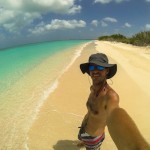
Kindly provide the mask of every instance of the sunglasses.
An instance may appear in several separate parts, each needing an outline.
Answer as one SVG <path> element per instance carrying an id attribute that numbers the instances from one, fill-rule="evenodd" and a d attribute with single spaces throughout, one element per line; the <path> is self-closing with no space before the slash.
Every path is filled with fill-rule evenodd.
<path id="1" fill-rule="evenodd" d="M 89 71 L 92 71 L 96 69 L 100 71 L 104 70 L 105 68 L 106 67 L 95 65 L 97 66 L 91 65 L 89 67 Z"/>

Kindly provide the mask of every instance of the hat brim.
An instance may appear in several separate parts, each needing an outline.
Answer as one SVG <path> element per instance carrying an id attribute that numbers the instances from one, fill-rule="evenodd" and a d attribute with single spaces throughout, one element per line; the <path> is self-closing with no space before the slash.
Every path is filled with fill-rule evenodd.
<path id="1" fill-rule="evenodd" d="M 103 66 L 104 67 L 109 68 L 109 73 L 107 75 L 107 79 L 110 79 L 111 78 L 116 74 L 117 70 L 117 65 L 115 64 L 110 64 L 102 63 L 98 62 L 98 63 L 95 61 L 91 61 L 90 63 L 86 63 L 80 64 L 80 68 L 83 74 L 86 73 L 89 75 L 90 75 L 89 68 L 89 64 L 93 63 L 97 65 Z"/>

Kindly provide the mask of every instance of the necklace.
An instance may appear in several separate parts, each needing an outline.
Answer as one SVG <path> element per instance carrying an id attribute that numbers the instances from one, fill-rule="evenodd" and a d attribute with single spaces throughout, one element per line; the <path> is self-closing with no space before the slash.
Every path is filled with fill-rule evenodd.
<path id="1" fill-rule="evenodd" d="M 107 82 L 105 81 L 96 93 L 96 97 L 98 97 L 100 93 L 107 84 Z"/>

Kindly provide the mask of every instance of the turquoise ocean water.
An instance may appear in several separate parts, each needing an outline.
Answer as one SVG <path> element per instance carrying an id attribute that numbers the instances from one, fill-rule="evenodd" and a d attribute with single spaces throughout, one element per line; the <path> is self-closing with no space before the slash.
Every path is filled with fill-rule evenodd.
<path id="1" fill-rule="evenodd" d="M 80 54 L 83 48 L 89 41 L 87 40 L 76 40 L 72 41 L 60 41 L 40 43 L 11 48 L 0 51 L 0 150 L 21 150 L 28 149 L 27 143 L 28 139 L 27 135 L 30 128 L 33 122 L 36 117 L 39 110 L 42 105 L 51 92 L 58 86 L 58 79 L 71 64 Z"/>

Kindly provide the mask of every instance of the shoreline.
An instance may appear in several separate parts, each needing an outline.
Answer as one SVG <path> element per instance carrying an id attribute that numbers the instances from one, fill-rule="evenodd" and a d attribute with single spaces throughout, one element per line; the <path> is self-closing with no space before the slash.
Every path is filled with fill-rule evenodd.
<path id="1" fill-rule="evenodd" d="M 86 111 L 85 102 L 85 100 L 87 97 L 84 92 L 83 94 L 78 91 L 80 93 L 76 93 L 76 88 L 73 92 L 70 87 L 73 87 L 70 85 L 76 85 L 74 86 L 82 89 L 81 91 L 83 91 L 83 81 L 79 86 L 78 83 L 75 79 L 81 78 L 84 80 L 84 84 L 85 84 L 89 87 L 88 78 L 84 78 L 86 77 L 81 75 L 79 71 L 79 65 L 82 58 L 81 55 L 86 55 L 85 57 L 89 57 L 89 53 L 93 53 L 93 50 L 92 51 L 91 48 L 88 48 L 88 52 L 86 47 L 92 47 L 92 49 L 93 49 L 95 44 L 93 44 L 93 42 L 85 46 L 81 52 L 81 54 L 75 61 L 68 70 L 65 71 L 59 79 L 59 84 L 58 86 L 53 93 L 50 94 L 48 98 L 45 102 L 43 106 L 41 108 L 38 117 L 35 121 L 29 132 L 29 138 L 28 145 L 29 149 L 37 149 L 33 146 L 38 145 L 39 148 L 40 149 L 48 149 L 49 145 L 50 146 L 50 150 L 56 143 L 57 146 L 57 140 L 59 146 L 59 140 L 56 139 L 58 138 L 60 134 L 51 132 L 51 129 L 53 132 L 54 128 L 52 127 L 57 126 L 58 130 L 62 130 L 61 132 L 62 134 L 63 130 L 58 128 L 62 128 L 58 126 L 61 125 L 63 122 L 63 126 L 66 130 L 68 128 L 64 126 L 67 126 L 74 129 L 77 132 L 74 132 L 74 136 L 70 135 L 67 135 L 68 140 L 69 139 L 73 139 L 73 141 L 77 140 L 77 136 L 76 134 L 78 131 L 78 126 L 80 126 L 80 124 Z M 76 97 L 71 98 L 71 101 L 75 103 L 77 107 L 71 108 L 72 104 L 70 106 L 69 103 L 70 99 L 70 95 L 76 95 Z M 42 126 L 44 126 L 45 122 L 47 123 L 46 127 L 47 128 L 42 130 L 40 134 L 36 132 L 40 131 Z M 74 121 L 73 118 L 75 119 L 75 124 L 76 124 L 73 128 L 69 120 L 70 120 Z M 40 139 L 42 133 L 47 137 L 47 140 Z M 79 107 L 78 99 L 82 99 L 82 103 Z M 58 136 L 52 138 L 50 134 L 58 134 Z M 67 121 L 64 120 L 64 116 L 69 119 Z M 84 108 L 83 112 L 79 113 L 82 108 Z M 86 93 L 88 94 L 89 90 L 89 89 L 88 87 Z M 48 133 L 46 130 L 50 130 L 48 135 Z M 49 122 L 45 120 L 50 119 Z M 40 141 L 41 144 L 37 145 Z M 82 94 L 83 98 L 80 98 Z M 52 118 L 56 118 L 53 121 Z M 85 58 L 85 62 L 87 61 L 86 58 Z M 65 131 L 66 133 L 67 134 L 68 131 Z M 65 135 L 61 135 L 65 137 L 66 137 Z M 48 140 L 51 139 L 48 143 Z M 66 143 L 65 140 L 64 143 Z"/>
<path id="2" fill-rule="evenodd" d="M 116 91 L 120 96 L 120 106 L 126 109 L 137 124 L 138 127 L 146 139 L 150 142 L 150 131 L 148 127 L 150 116 L 147 111 L 149 110 L 148 105 L 150 104 L 149 99 L 149 95 L 147 95 L 147 91 L 143 93 L 145 90 L 136 85 L 141 83 L 137 83 L 138 77 L 133 81 L 131 76 L 132 72 L 128 73 L 124 67 L 130 68 L 129 71 L 134 68 L 129 66 L 134 64 L 129 64 L 126 66 L 127 61 L 120 63 L 121 58 L 118 58 L 119 55 L 123 57 L 125 53 L 129 55 L 131 54 L 128 51 L 122 52 L 124 50 L 119 47 L 117 50 L 117 44 L 115 44 L 116 47 L 114 48 L 112 43 L 108 42 L 104 42 L 94 41 L 83 48 L 81 54 L 69 68 L 63 74 L 59 79 L 59 84 L 57 88 L 49 96 L 40 110 L 38 115 L 28 134 L 29 137 L 28 142 L 28 146 L 30 150 L 38 149 L 53 150 L 67 149 L 72 150 L 77 150 L 76 143 L 78 131 L 78 126 L 80 126 L 82 120 L 86 112 L 86 108 L 85 104 L 89 93 L 89 89 L 90 85 L 88 75 L 82 74 L 79 68 L 80 63 L 88 62 L 88 57 L 93 53 L 97 53 L 98 51 L 106 53 L 110 58 L 111 61 L 118 64 L 118 72 L 116 76 L 112 80 L 114 85 L 111 85 Z M 102 145 L 102 149 L 109 150 L 111 146 L 112 150 L 117 150 L 106 128 L 106 139 Z M 140 103 L 141 98 L 145 99 L 146 104 L 144 103 Z M 129 98 L 127 100 L 126 98 L 128 94 Z M 111 80 L 107 82 L 111 84 Z M 130 82 L 130 86 L 126 84 Z M 141 56 L 137 58 L 140 59 Z M 140 71 L 140 76 L 142 73 Z M 143 81 L 145 82 L 147 78 Z M 145 116 L 145 112 L 147 113 Z"/>
<path id="3" fill-rule="evenodd" d="M 39 44 L 42 44 L 52 42 L 63 41 L 67 41 L 65 40 L 53 40 L 51 41 L 43 41 L 39 42 L 27 43 L 17 45 L 13 45 L 9 47 L 6 47 L 0 48 L 0 51 L 6 50 L 14 48 L 27 46 Z M 66 40 L 69 41 L 79 41 L 74 39 L 72 40 Z M 90 39 L 82 39 L 81 40 L 85 41 L 83 40 L 89 40 L 90 41 Z M 91 39 L 92 42 L 94 40 L 92 39 Z M 79 40 L 80 40 L 80 39 L 79 39 Z"/>
<path id="4" fill-rule="evenodd" d="M 1 112 L 0 110 L 1 118 L 1 135 L 0 140 L 1 142 L 0 149 L 11 147 L 11 149 L 28 149 L 27 144 L 28 138 L 27 134 L 39 113 L 41 108 L 49 95 L 54 90 L 58 83 L 57 80 L 66 70 L 65 68 L 68 66 L 78 57 L 80 50 L 86 42 L 78 41 L 69 43 L 70 42 L 66 41 L 67 43 L 62 43 L 63 47 L 60 43 L 53 44 L 50 48 L 56 51 L 51 55 L 50 50 L 44 52 L 38 44 L 36 48 L 40 51 L 40 55 L 37 55 L 39 51 L 36 51 L 36 55 L 28 48 L 22 51 L 18 51 L 14 54 L 13 49 L 10 53 L 7 51 L 2 60 L 2 64 L 5 63 L 8 58 L 13 54 L 13 56 L 18 56 L 18 60 L 17 58 L 11 63 L 8 62 L 8 67 L 3 67 L 2 72 L 4 75 L 3 69 L 8 73 L 7 70 L 10 72 L 12 67 L 12 75 L 11 73 L 7 74 L 10 76 L 8 79 L 7 75 L 2 82 L 4 83 L 2 86 L 3 91 L 0 96 L 1 98 Z M 29 55 L 27 54 L 31 54 L 29 59 L 24 59 Z M 21 59 L 24 53 L 26 54 L 23 60 Z M 21 67 L 23 63 L 26 67 Z M 30 53 L 26 53 L 26 51 L 30 51 Z M 45 46 L 45 49 L 50 49 Z M 8 83 L 8 89 L 3 87 L 7 87 Z M 66 46 L 68 48 L 62 48 Z M 12 81 L 14 82 L 12 85 Z"/>

